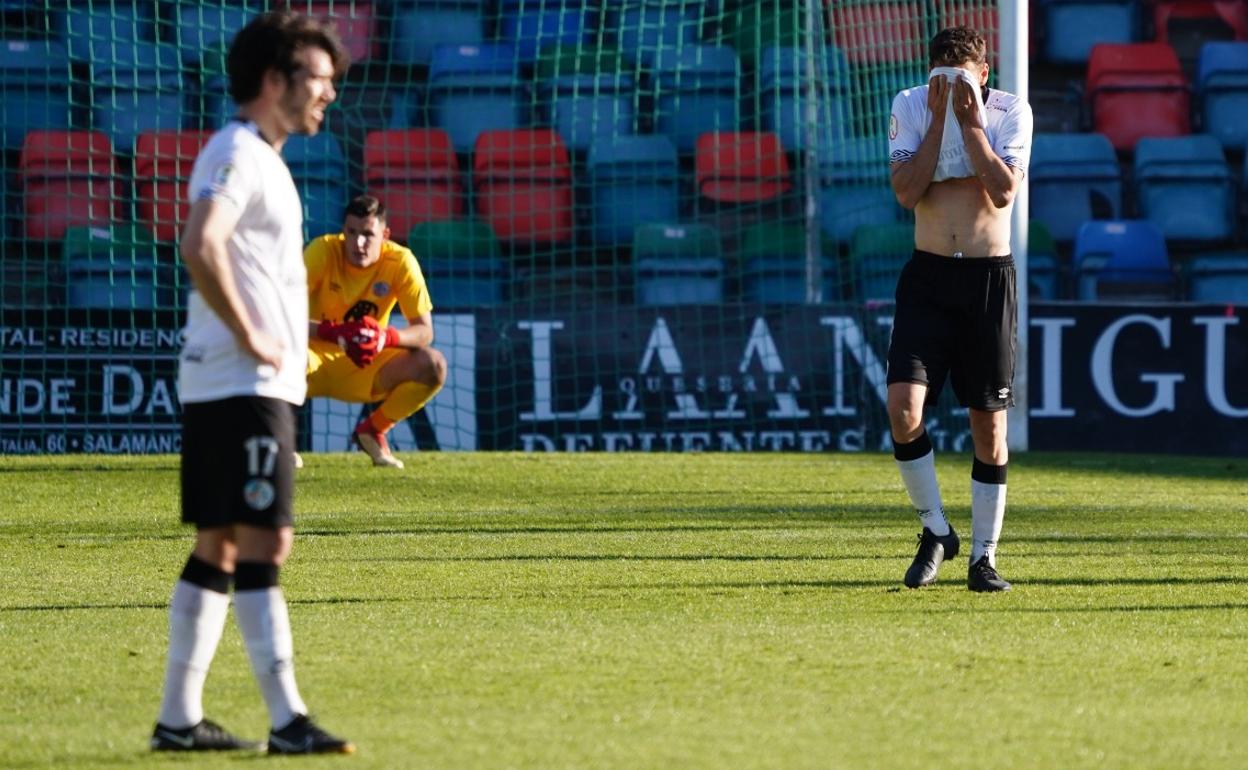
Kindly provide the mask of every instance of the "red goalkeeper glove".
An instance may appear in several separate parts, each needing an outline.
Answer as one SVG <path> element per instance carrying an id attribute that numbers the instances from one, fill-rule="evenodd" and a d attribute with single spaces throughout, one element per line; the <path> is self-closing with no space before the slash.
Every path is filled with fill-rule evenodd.
<path id="1" fill-rule="evenodd" d="M 387 347 L 398 344 L 398 330 L 389 327 L 383 328 L 371 317 L 366 316 L 359 321 L 344 324 L 345 335 L 343 345 L 348 356 L 359 368 L 365 368 Z"/>

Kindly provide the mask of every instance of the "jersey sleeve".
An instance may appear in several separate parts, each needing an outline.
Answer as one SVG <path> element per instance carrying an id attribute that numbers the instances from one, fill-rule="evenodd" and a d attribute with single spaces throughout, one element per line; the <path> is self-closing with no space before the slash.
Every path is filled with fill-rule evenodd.
<path id="1" fill-rule="evenodd" d="M 241 212 L 258 196 L 261 187 L 256 164 L 247 154 L 244 148 L 235 143 L 209 144 L 198 158 L 188 188 L 188 200 L 193 203 L 202 200 L 225 201 Z"/>
<path id="2" fill-rule="evenodd" d="M 993 151 L 1009 166 L 1027 172 L 1030 158 L 1033 132 L 1033 117 L 1031 107 L 1020 99 L 1007 114 L 993 143 Z"/>
<path id="3" fill-rule="evenodd" d="M 308 290 L 310 295 L 317 291 L 320 287 L 324 277 L 331 253 L 330 245 L 326 236 L 322 236 L 315 239 L 304 248 L 303 257 L 307 274 L 307 280 Z"/>
<path id="4" fill-rule="evenodd" d="M 911 103 L 920 88 L 900 92 L 894 97 L 889 122 L 889 163 L 907 162 L 916 152 L 922 140 L 922 128 L 919 124 Z"/>
<path id="5" fill-rule="evenodd" d="M 433 307 L 422 271 L 414 255 L 406 249 L 402 256 L 402 276 L 398 286 L 398 302 L 405 318 L 410 320 L 431 312 Z"/>

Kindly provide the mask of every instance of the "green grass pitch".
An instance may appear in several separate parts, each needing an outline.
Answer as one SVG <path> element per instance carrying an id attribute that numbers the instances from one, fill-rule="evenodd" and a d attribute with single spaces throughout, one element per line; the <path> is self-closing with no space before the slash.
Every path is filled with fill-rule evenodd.
<path id="1" fill-rule="evenodd" d="M 311 456 L 298 478 L 296 547 L 282 578 L 291 609 L 299 680 L 304 697 L 324 725 L 359 744 L 356 757 L 272 762 L 362 768 L 994 768 L 1242 768 L 1248 766 L 1248 486 L 1245 460 L 1029 454 L 1014 457 L 999 565 L 1016 589 L 1008 595 L 974 595 L 965 590 L 965 556 L 945 566 L 938 586 L 914 592 L 899 587 L 918 529 L 891 459 L 884 455 L 512 455 L 409 454 L 405 472 L 374 471 L 359 455 Z M 0 767 L 255 767 L 256 756 L 170 757 L 146 752 L 163 674 L 168 597 L 191 544 L 191 532 L 178 524 L 177 458 L 0 458 Z M 266 715 L 232 618 L 207 683 L 206 713 L 248 738 L 264 736 Z M 969 541 L 969 457 L 946 454 L 937 463 L 952 520 Z"/>

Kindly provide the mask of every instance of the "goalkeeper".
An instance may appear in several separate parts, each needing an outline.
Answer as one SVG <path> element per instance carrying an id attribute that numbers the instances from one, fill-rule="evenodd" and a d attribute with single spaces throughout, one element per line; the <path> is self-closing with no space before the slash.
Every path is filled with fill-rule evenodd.
<path id="1" fill-rule="evenodd" d="M 342 233 L 324 235 L 311 242 L 305 250 L 311 322 L 307 377 L 308 397 L 327 397 L 354 403 L 381 403 L 354 428 L 353 438 L 377 467 L 403 468 L 403 464 L 391 451 L 385 435 L 393 426 L 423 408 L 444 385 L 447 369 L 445 357 L 433 347 L 432 305 L 422 272 L 412 252 L 389 239 L 385 206 L 375 197 L 364 194 L 353 199 L 346 208 Z M 387 323 L 397 303 L 408 322 L 407 328 L 397 329 Z"/>

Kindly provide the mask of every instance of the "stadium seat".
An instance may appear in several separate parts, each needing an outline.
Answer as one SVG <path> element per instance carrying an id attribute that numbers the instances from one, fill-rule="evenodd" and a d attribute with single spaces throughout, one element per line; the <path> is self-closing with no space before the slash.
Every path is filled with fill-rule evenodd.
<path id="1" fill-rule="evenodd" d="M 666 48 L 676 49 L 696 43 L 704 8 L 704 3 L 663 0 L 604 0 L 603 44 L 617 48 L 635 61 L 650 65 L 659 50 Z"/>
<path id="2" fill-rule="evenodd" d="M 735 53 L 728 47 L 686 46 L 681 48 L 663 49 L 656 54 L 652 73 L 654 97 L 654 132 L 668 136 L 681 154 L 694 152 L 700 135 L 714 131 L 735 131 L 739 127 L 740 67 Z"/>
<path id="3" fill-rule="evenodd" d="M 1194 302 L 1207 302 L 1226 303 L 1243 306 L 1248 305 L 1248 254 L 1241 252 L 1200 254 L 1192 256 L 1186 264 L 1187 288 L 1187 299 Z"/>
<path id="4" fill-rule="evenodd" d="M 332 0 L 328 2 L 317 2 L 299 3 L 295 8 L 300 12 L 316 18 L 332 22 L 353 64 L 371 59 L 374 54 L 376 36 L 374 30 L 374 14 L 371 2 L 356 0 L 346 2 Z"/>
<path id="5" fill-rule="evenodd" d="M 816 121 L 814 126 L 808 126 L 806 111 L 808 85 L 806 59 L 799 47 L 770 47 L 764 52 L 759 73 L 759 122 L 763 129 L 778 134 L 784 147 L 798 152 L 810 146 L 818 147 L 831 141 L 835 131 L 847 122 L 851 101 L 849 91 L 850 79 L 848 65 L 844 53 L 834 47 L 824 46 L 814 62 L 817 88 L 815 101 Z M 815 133 L 813 137 L 807 135 L 812 128 Z"/>
<path id="6" fill-rule="evenodd" d="M 655 224 L 638 225 L 633 243 L 634 284 L 637 304 L 643 306 L 718 304 L 723 301 L 723 287 L 724 269 L 718 232 L 708 224 Z"/>
<path id="7" fill-rule="evenodd" d="M 677 220 L 679 215 L 679 169 L 676 149 L 666 137 L 657 135 L 600 138 L 590 148 L 588 160 L 593 218 L 593 243 L 600 245 L 629 244 L 638 225 L 649 222 Z"/>
<path id="8" fill-rule="evenodd" d="M 858 0 L 854 2 L 830 3 L 831 18 L 830 27 L 835 45 L 845 52 L 851 65 L 894 65 L 917 61 L 926 61 L 928 35 L 924 4 L 896 2 L 889 0 Z"/>
<path id="9" fill-rule="evenodd" d="M 541 51 L 553 46 L 575 46 L 586 41 L 590 31 L 596 29 L 596 3 L 583 3 L 576 0 L 499 0 L 498 41 L 513 45 L 519 62 L 526 63 L 535 61 Z"/>
<path id="10" fill-rule="evenodd" d="M 257 15 L 258 11 L 227 0 L 203 0 L 202 2 L 178 3 L 176 11 L 176 43 L 187 63 L 198 63 L 207 53 L 227 50 L 235 34 Z"/>
<path id="11" fill-rule="evenodd" d="M 1233 41 L 1248 41 L 1248 5 L 1241 0 L 1151 0 L 1155 41 L 1168 44 L 1173 48 L 1187 73 L 1193 72 L 1203 46 L 1210 43 Z"/>
<path id="12" fill-rule="evenodd" d="M 1088 301 L 1115 297 L 1145 300 L 1172 299 L 1174 279 L 1163 233 L 1154 223 L 1144 220 L 1099 220 L 1085 223 L 1079 230 L 1075 241 L 1073 266 L 1079 300 Z"/>
<path id="13" fill-rule="evenodd" d="M 1194 135 L 1185 137 L 1140 139 L 1134 154 L 1134 176 L 1138 214 L 1157 224 L 1167 239 L 1205 242 L 1230 240 L 1234 233 L 1235 194 L 1232 178 L 1221 145 L 1215 137 L 1208 135 Z"/>
<path id="14" fill-rule="evenodd" d="M 777 0 L 754 0 L 750 2 L 725 4 L 725 10 L 721 18 L 719 38 L 715 42 L 732 47 L 741 61 L 742 71 L 755 71 L 759 68 L 765 49 L 772 47 L 801 47 L 805 41 L 806 13 L 799 4 Z"/>
<path id="15" fill-rule="evenodd" d="M 131 309 L 148 309 L 173 306 L 172 267 L 162 270 L 159 265 L 155 243 L 145 227 L 129 224 L 107 224 L 93 227 L 74 227 L 67 230 L 64 239 L 64 258 L 67 281 L 67 305 L 72 308 Z M 162 273 L 167 280 L 159 280 Z"/>
<path id="16" fill-rule="evenodd" d="M 65 47 L 55 42 L 12 40 L 0 42 L 0 102 L 3 106 L 3 143 L 6 150 L 22 147 L 26 134 L 33 130 L 66 131 L 72 127 L 71 88 L 71 74 L 70 61 Z"/>
<path id="17" fill-rule="evenodd" d="M 109 137 L 99 132 L 54 132 L 34 131 L 27 135 L 20 157 L 20 171 L 24 193 L 24 234 L 26 238 L 45 241 L 62 239 L 68 228 L 81 225 L 102 225 L 117 219 L 120 198 L 118 171 Z"/>
<path id="18" fill-rule="evenodd" d="M 282 151 L 284 158 L 298 189 L 304 213 L 304 238 L 307 242 L 323 234 L 341 231 L 345 207 L 349 198 L 348 182 L 350 178 L 345 156 L 338 140 L 329 133 L 323 131 L 313 136 L 295 135 L 288 137 Z M 389 207 L 389 199 L 383 198 Z"/>
<path id="19" fill-rule="evenodd" d="M 196 156 L 211 134 L 207 131 L 165 132 L 141 133 L 136 141 L 134 164 L 134 191 L 136 203 L 136 220 L 148 226 L 158 241 L 173 241 L 177 239 L 189 210 L 189 204 L 185 198 L 186 189 Z"/>
<path id="20" fill-rule="evenodd" d="M 391 27 L 390 58 L 393 63 L 427 65 L 431 62 L 434 49 L 439 45 L 476 46 L 484 42 L 483 23 L 484 0 L 399 0 L 395 6 Z"/>
<path id="21" fill-rule="evenodd" d="M 1140 40 L 1141 17 L 1139 0 L 1039 0 L 1039 11 L 1044 28 L 1042 49 L 1044 60 L 1059 64 L 1083 64 L 1088 62 L 1093 45 L 1103 43 L 1127 44 Z"/>
<path id="22" fill-rule="evenodd" d="M 701 135 L 697 142 L 696 167 L 696 180 L 698 193 L 702 198 L 721 203 L 755 203 L 774 200 L 792 188 L 791 176 L 787 157 L 777 134 L 764 132 L 714 132 Z"/>
<path id="23" fill-rule="evenodd" d="M 1055 239 L 1064 242 L 1072 242 L 1081 224 L 1092 219 L 1116 219 L 1122 214 L 1122 175 L 1115 151 L 1108 138 L 1100 134 L 1035 134 L 1030 169 L 1030 216 L 1044 224 Z"/>
<path id="24" fill-rule="evenodd" d="M 114 146 L 125 155 L 132 152 L 137 134 L 149 131 L 173 131 L 182 128 L 184 117 L 183 103 L 185 86 L 179 51 L 173 45 L 113 42 L 108 48 L 108 54 L 91 61 L 90 103 L 93 128 L 108 134 Z"/>
<path id="25" fill-rule="evenodd" d="M 393 233 L 403 234 L 422 222 L 459 218 L 464 212 L 459 164 L 448 133 L 440 129 L 409 129 L 371 132 L 366 137 L 364 147 L 364 179 L 366 188 L 378 196 L 388 207 L 389 225 Z"/>
<path id="26" fill-rule="evenodd" d="M 1093 131 L 1106 135 L 1117 150 L 1132 150 L 1139 139 L 1145 137 L 1181 136 L 1190 133 L 1188 87 L 1175 52 L 1163 43 L 1138 43 L 1134 44 L 1098 44 L 1092 49 L 1086 79 L 1086 92 L 1093 120 Z"/>
<path id="27" fill-rule="evenodd" d="M 853 235 L 849 253 L 849 265 L 854 274 L 855 298 L 860 302 L 894 301 L 897 283 L 902 270 L 913 254 L 915 247 L 913 224 L 905 223 L 860 226 Z"/>
<path id="28" fill-rule="evenodd" d="M 587 150 L 596 138 L 626 135 L 634 133 L 636 78 L 626 70 L 619 51 L 591 46 L 574 48 L 554 48 L 544 53 L 537 67 L 537 100 L 542 106 L 542 121 L 556 129 L 570 149 L 579 152 Z"/>
<path id="29" fill-rule="evenodd" d="M 902 210 L 891 187 L 889 176 L 887 138 L 882 134 L 869 137 L 837 140 L 821 149 L 819 176 L 819 198 L 821 227 L 825 236 L 840 244 L 849 243 L 858 227 L 895 224 Z"/>
<path id="30" fill-rule="evenodd" d="M 156 40 L 152 4 L 130 0 L 111 0 L 106 3 L 79 4 L 70 2 L 64 12 L 53 14 L 52 22 L 64 39 L 70 56 L 74 60 L 90 62 L 98 61 L 107 56 L 112 45 L 130 46 L 138 43 L 149 42 Z"/>
<path id="31" fill-rule="evenodd" d="M 429 72 L 428 91 L 428 108 L 429 124 L 447 130 L 456 152 L 466 153 L 472 150 L 482 131 L 520 128 L 528 120 L 524 110 L 525 92 L 518 76 L 516 52 L 510 45 L 488 44 L 477 46 L 439 46 L 435 48 Z"/>
<path id="32" fill-rule="evenodd" d="M 1200 52 L 1196 78 L 1196 86 L 1202 130 L 1218 138 L 1226 149 L 1243 151 L 1248 143 L 1248 42 L 1205 43 Z"/>
<path id="33" fill-rule="evenodd" d="M 473 163 L 473 182 L 476 199 L 476 212 L 489 223 L 500 240 L 534 244 L 554 244 L 570 242 L 573 234 L 572 169 L 567 149 L 557 133 L 548 129 L 521 129 L 512 131 L 485 131 L 476 142 Z"/>
<path id="34" fill-rule="evenodd" d="M 408 245 L 417 256 L 437 309 L 498 306 L 507 298 L 506 286 L 509 280 L 507 267 L 499 254 L 499 244 L 488 224 L 478 220 L 426 222 L 416 226 L 409 235 Z"/>
<path id="35" fill-rule="evenodd" d="M 1055 242 L 1047 227 L 1041 222 L 1033 220 L 1029 223 L 1028 240 L 1027 269 L 1030 298 L 1040 300 L 1055 300 L 1061 296 L 1060 286 L 1062 277 Z"/>
<path id="36" fill-rule="evenodd" d="M 807 239 L 805 230 L 802 226 L 771 223 L 759 223 L 744 230 L 739 257 L 741 262 L 741 292 L 743 301 L 764 304 L 804 304 L 807 299 Z M 819 284 L 823 302 L 839 299 L 840 278 L 837 262 L 821 253 L 819 259 Z"/>

